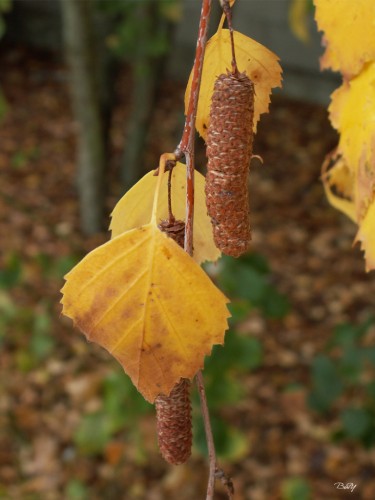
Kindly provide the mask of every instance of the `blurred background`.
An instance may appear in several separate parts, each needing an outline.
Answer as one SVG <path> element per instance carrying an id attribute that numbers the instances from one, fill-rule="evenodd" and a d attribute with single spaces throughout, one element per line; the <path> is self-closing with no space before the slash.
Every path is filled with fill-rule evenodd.
<path id="1" fill-rule="evenodd" d="M 156 443 L 154 409 L 139 396 L 117 363 L 102 349 L 88 342 L 61 314 L 60 295 L 64 275 L 84 254 L 108 240 L 109 214 L 120 197 L 143 174 L 156 166 L 160 153 L 174 150 L 182 134 L 184 88 L 193 62 L 201 2 L 189 0 L 47 0 L 0 0 L 0 367 L 0 499 L 24 500 L 145 499 L 149 500 L 205 498 L 207 475 L 206 449 L 197 395 L 193 393 L 194 445 L 192 458 L 184 466 L 170 467 L 161 460 Z M 253 240 L 251 253 L 238 260 L 224 258 L 207 269 L 231 300 L 232 319 L 225 347 L 217 347 L 206 364 L 205 377 L 220 465 L 233 477 L 238 500 L 375 498 L 375 363 L 374 280 L 364 270 L 362 254 L 352 244 L 357 228 L 327 204 L 319 177 L 322 161 L 338 140 L 328 121 L 327 108 L 330 92 L 340 84 L 339 76 L 319 71 L 320 37 L 316 30 L 310 0 L 238 0 L 234 10 L 234 27 L 279 54 L 284 71 L 284 88 L 274 92 L 269 114 L 261 118 L 253 152 L 262 156 L 264 165 L 253 159 L 250 182 Z M 213 34 L 221 13 L 215 3 L 210 29 Z M 198 165 L 204 171 L 205 161 L 203 145 L 198 143 Z M 353 492 L 337 489 L 336 482 L 357 484 Z M 216 499 L 226 499 L 219 483 Z"/>

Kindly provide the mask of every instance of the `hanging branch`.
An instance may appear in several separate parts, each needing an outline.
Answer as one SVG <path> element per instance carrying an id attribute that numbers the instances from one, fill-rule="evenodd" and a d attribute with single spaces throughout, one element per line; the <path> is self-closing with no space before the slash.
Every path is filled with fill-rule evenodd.
<path id="1" fill-rule="evenodd" d="M 185 156 L 187 175 L 186 206 L 186 217 L 185 240 L 184 249 L 189 255 L 193 255 L 193 233 L 194 211 L 194 180 L 195 158 L 195 125 L 202 72 L 204 56 L 206 46 L 208 26 L 212 0 L 203 0 L 202 5 L 193 72 L 191 88 L 183 134 L 179 145 L 176 149 L 175 154 L 177 160 Z M 215 479 L 217 476 L 221 479 L 226 486 L 228 498 L 232 499 L 233 487 L 231 480 L 225 476 L 224 472 L 216 467 L 216 454 L 208 408 L 202 373 L 200 370 L 196 376 L 196 381 L 199 393 L 208 449 L 209 461 L 209 474 L 206 500 L 212 500 L 214 495 Z"/>
<path id="2" fill-rule="evenodd" d="M 193 227 L 194 205 L 194 180 L 195 158 L 195 146 L 194 142 L 195 132 L 195 125 L 198 101 L 203 65 L 203 61 L 207 38 L 208 25 L 211 8 L 212 0 L 203 0 L 198 34 L 191 89 L 183 134 L 180 143 L 175 152 L 176 158 L 178 159 L 185 155 L 187 171 L 186 215 L 185 251 L 191 255 L 193 252 Z"/>

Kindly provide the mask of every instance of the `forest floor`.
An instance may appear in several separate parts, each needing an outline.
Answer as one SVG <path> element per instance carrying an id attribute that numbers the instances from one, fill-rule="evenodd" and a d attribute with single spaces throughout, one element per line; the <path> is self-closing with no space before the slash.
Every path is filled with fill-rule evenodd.
<path id="1" fill-rule="evenodd" d="M 75 178 L 75 125 L 70 111 L 66 69 L 50 56 L 16 48 L 0 54 L 1 85 L 10 109 L 0 125 L 0 233 L 1 251 L 0 326 L 1 366 L 0 389 L 0 499 L 24 499 L 156 500 L 204 498 L 207 476 L 206 462 L 195 450 L 187 465 L 172 468 L 161 460 L 156 445 L 154 416 L 151 412 L 136 418 L 137 432 L 119 430 L 98 453 L 83 452 L 74 437 L 82 417 L 101 408 L 101 380 L 117 366 L 107 353 L 87 341 L 61 314 L 60 295 L 64 274 L 78 258 L 109 238 L 109 232 L 90 237 L 81 236 Z M 330 437 L 337 425 L 337 411 L 322 416 L 308 409 L 306 398 L 309 389 L 311 361 L 324 347 L 335 326 L 343 322 L 361 323 L 373 312 L 375 285 L 372 274 L 367 274 L 360 249 L 351 246 L 357 230 L 353 224 L 327 204 L 320 178 L 320 167 L 326 153 L 334 148 L 337 138 L 328 121 L 326 110 L 318 106 L 274 97 L 269 114 L 262 117 L 253 151 L 263 157 L 263 165 L 254 159 L 250 175 L 253 237 L 252 249 L 266 257 L 277 289 L 288 297 L 292 309 L 283 319 L 269 319 L 254 309 L 246 320 L 246 329 L 264 345 L 264 360 L 259 368 L 240 377 L 246 396 L 238 403 L 223 408 L 223 417 L 243 434 L 246 445 L 241 455 L 221 463 L 234 480 L 237 500 L 305 499 L 304 484 L 310 486 L 312 499 L 375 499 L 375 449 L 365 449 L 355 441 L 334 442 Z M 182 124 L 183 87 L 170 81 L 162 87 L 155 110 L 145 164 L 153 169 L 161 152 L 174 150 Z M 110 192 L 107 199 L 108 215 L 122 193 L 116 179 L 127 109 L 127 73 L 119 76 L 116 110 L 111 131 L 113 150 L 108 169 Z M 296 477 L 302 479 L 301 494 L 287 492 Z M 336 482 L 357 484 L 353 492 L 335 488 Z M 226 498 L 219 484 L 216 499 Z M 204 164 L 202 149 L 197 158 Z"/>

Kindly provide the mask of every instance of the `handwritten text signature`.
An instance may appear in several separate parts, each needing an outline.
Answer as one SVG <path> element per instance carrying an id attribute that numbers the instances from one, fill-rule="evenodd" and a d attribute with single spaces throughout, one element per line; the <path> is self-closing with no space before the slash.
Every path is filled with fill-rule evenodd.
<path id="1" fill-rule="evenodd" d="M 353 483 L 346 483 L 346 484 L 341 482 L 338 482 L 334 483 L 334 485 L 336 488 L 337 489 L 346 489 L 351 491 L 352 492 L 353 492 L 357 485 Z"/>

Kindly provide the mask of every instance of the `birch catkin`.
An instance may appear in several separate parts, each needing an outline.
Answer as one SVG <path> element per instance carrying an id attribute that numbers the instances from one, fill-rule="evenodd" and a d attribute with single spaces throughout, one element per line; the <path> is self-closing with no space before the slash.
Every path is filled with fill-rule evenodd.
<path id="1" fill-rule="evenodd" d="M 190 380 L 186 379 L 181 379 L 181 381 L 174 386 L 169 396 L 160 395 L 156 398 L 155 403 L 157 422 L 157 431 L 159 448 L 164 459 L 168 462 L 174 465 L 178 465 L 187 461 L 191 454 L 192 436 L 191 404 L 190 401 Z M 158 225 L 159 229 L 167 234 L 173 239 L 182 247 L 184 243 L 185 225 L 183 221 L 176 220 L 172 221 L 164 220 Z"/>
<path id="2" fill-rule="evenodd" d="M 210 110 L 210 122 L 207 135 L 207 145 L 208 169 L 206 177 L 206 198 L 207 210 L 212 222 L 215 245 L 224 253 L 233 257 L 237 257 L 247 251 L 251 238 L 249 208 L 248 179 L 248 171 L 252 153 L 253 130 L 254 94 L 254 85 L 245 73 L 232 74 L 228 72 L 219 76 L 216 80 Z"/>

